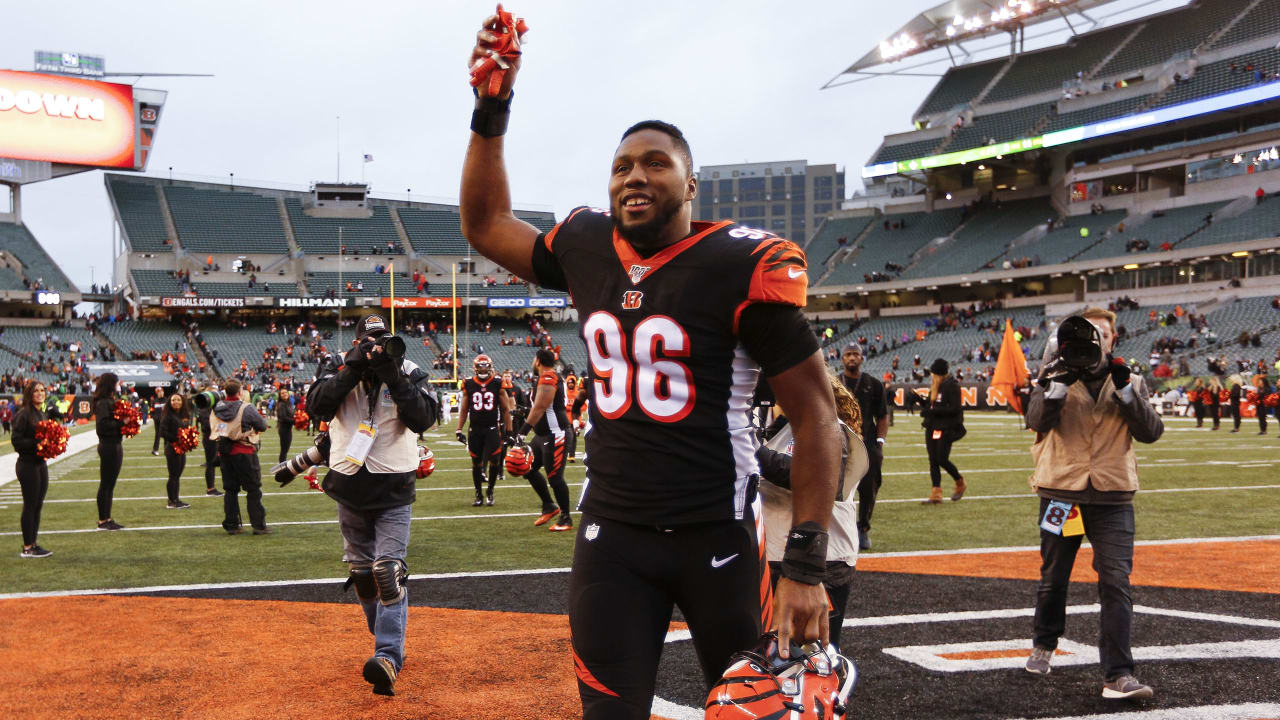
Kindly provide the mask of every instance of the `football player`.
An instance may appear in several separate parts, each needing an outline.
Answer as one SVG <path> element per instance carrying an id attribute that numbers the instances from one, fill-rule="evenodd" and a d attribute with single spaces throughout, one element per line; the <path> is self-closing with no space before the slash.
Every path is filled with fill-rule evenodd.
<path id="1" fill-rule="evenodd" d="M 568 463 L 576 463 L 576 453 L 578 432 L 577 428 L 578 412 L 575 408 L 577 398 L 580 394 L 585 396 L 585 391 L 579 393 L 580 388 L 578 378 L 572 374 L 568 374 L 565 378 L 565 388 L 566 406 L 569 411 L 569 424 L 566 430 L 567 442 L 567 453 Z"/>
<path id="2" fill-rule="evenodd" d="M 827 599 L 820 583 L 825 572 L 826 532 L 834 500 L 841 448 L 833 398 L 820 348 L 801 311 L 808 295 L 805 256 L 796 245 L 767 232 L 726 222 L 692 222 L 692 203 L 699 190 L 688 143 L 677 127 L 661 121 L 640 122 L 625 131 L 609 167 L 609 211 L 578 208 L 545 234 L 512 214 L 503 142 L 521 59 L 505 56 L 502 82 L 479 87 L 461 185 L 461 231 L 474 248 L 521 278 L 572 295 L 589 355 L 590 431 L 586 438 L 588 458 L 569 591 L 571 642 L 585 719 L 648 719 L 663 639 L 676 604 L 687 621 L 708 687 L 720 677 L 734 653 L 754 645 L 764 627 L 777 627 L 780 646 L 828 638 Z M 769 588 L 755 487 L 758 475 L 749 416 L 751 393 L 762 371 L 794 425 L 793 518 L 776 593 Z M 479 30 L 470 63 L 486 60 L 502 40 L 496 15 Z"/>
<path id="3" fill-rule="evenodd" d="M 497 479 L 502 476 L 503 450 L 502 437 L 511 430 L 511 401 L 494 371 L 489 355 L 480 354 L 473 361 L 473 377 L 464 380 L 456 433 L 457 440 L 468 448 L 472 463 L 472 475 L 475 492 L 473 506 L 494 505 L 494 489 Z M 463 428 L 470 418 L 470 430 L 464 435 Z M 482 497 L 482 489 L 487 477 L 487 486 Z"/>
<path id="4" fill-rule="evenodd" d="M 538 527 L 559 516 L 549 530 L 556 532 L 573 530 L 569 494 L 564 475 L 569 425 L 565 404 L 565 386 L 555 368 L 556 358 L 551 350 L 544 348 L 537 350 L 532 369 L 537 379 L 533 403 L 527 418 L 516 432 L 516 441 L 522 443 L 531 429 L 535 434 L 532 445 L 533 465 L 524 476 L 542 501 L 541 515 L 533 524 Z M 554 501 L 548 491 L 548 483 L 555 497 Z"/>

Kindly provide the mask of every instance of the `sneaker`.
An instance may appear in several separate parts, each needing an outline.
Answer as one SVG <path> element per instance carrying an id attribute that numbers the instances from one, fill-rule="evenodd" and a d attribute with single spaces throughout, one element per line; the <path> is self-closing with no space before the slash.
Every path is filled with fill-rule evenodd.
<path id="1" fill-rule="evenodd" d="M 478 507 L 483 505 L 484 503 L 483 497 L 480 493 L 476 493 L 475 498 L 472 504 L 473 507 Z"/>
<path id="2" fill-rule="evenodd" d="M 560 511 L 559 507 L 556 507 L 549 511 L 546 511 L 533 522 L 534 526 L 540 526 L 545 524 L 559 515 Z"/>
<path id="3" fill-rule="evenodd" d="M 933 487 L 930 494 L 929 498 L 923 501 L 922 504 L 940 504 L 942 501 L 942 492 L 940 487 Z"/>
<path id="4" fill-rule="evenodd" d="M 486 496 L 486 506 L 494 506 L 495 502 L 493 493 L 489 492 Z"/>
<path id="5" fill-rule="evenodd" d="M 967 485 L 962 477 L 955 481 L 955 489 L 950 499 L 953 501 L 957 501 L 962 498 L 967 488 Z"/>
<path id="6" fill-rule="evenodd" d="M 561 515 L 559 520 L 549 528 L 551 532 L 560 532 L 571 531 L 573 528 L 572 518 L 567 515 Z"/>
<path id="7" fill-rule="evenodd" d="M 150 453 L 154 456 L 159 456 L 159 454 L 160 454 L 158 450 L 154 450 Z"/>
<path id="8" fill-rule="evenodd" d="M 859 549 L 863 551 L 871 549 L 872 545 L 869 536 L 869 530 L 858 529 L 859 545 Z"/>
<path id="9" fill-rule="evenodd" d="M 1153 697 L 1154 693 L 1152 687 L 1140 683 L 1133 675 L 1124 675 L 1104 683 L 1102 691 L 1102 697 L 1108 699 L 1148 699 Z"/>
<path id="10" fill-rule="evenodd" d="M 31 558 L 46 558 L 51 556 L 52 552 L 45 549 L 36 544 L 29 548 L 23 548 L 19 556 L 24 559 Z"/>
<path id="11" fill-rule="evenodd" d="M 1241 431 L 1237 428 L 1230 430 L 1230 433 L 1238 433 Z"/>
<path id="12" fill-rule="evenodd" d="M 387 658 L 375 655 L 367 660 L 363 669 L 363 676 L 365 680 L 373 685 L 372 693 L 388 696 L 395 696 L 394 686 L 396 681 L 397 673 L 391 661 Z"/>
<path id="13" fill-rule="evenodd" d="M 205 491 L 207 496 L 215 497 L 222 496 L 224 493 L 216 488 L 209 488 Z"/>
<path id="14" fill-rule="evenodd" d="M 1039 647 L 1033 647 L 1031 654 L 1025 665 L 1025 670 L 1030 673 L 1038 675 L 1045 675 L 1049 674 L 1051 670 L 1050 666 L 1054 650 L 1047 649 Z"/>
<path id="15" fill-rule="evenodd" d="M 172 501 L 167 504 L 167 509 L 186 509 L 190 507 L 190 504 L 180 500 Z"/>
<path id="16" fill-rule="evenodd" d="M 105 521 L 100 521 L 97 525 L 97 530 L 105 530 L 109 531 L 114 530 L 119 530 L 125 527 L 117 523 L 112 518 Z"/>
<path id="17" fill-rule="evenodd" d="M 265 526 L 261 528 L 254 528 L 252 532 L 253 535 L 269 535 L 274 533 L 274 530 L 269 527 Z"/>
<path id="18" fill-rule="evenodd" d="M 226 532 L 229 535 L 240 535 L 243 531 L 241 527 L 237 526 L 236 528 L 231 529 L 227 529 Z"/>

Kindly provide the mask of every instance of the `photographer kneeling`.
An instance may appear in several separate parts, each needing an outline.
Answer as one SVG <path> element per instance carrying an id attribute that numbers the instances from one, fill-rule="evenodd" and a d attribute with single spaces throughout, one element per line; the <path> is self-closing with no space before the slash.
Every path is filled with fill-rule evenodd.
<path id="1" fill-rule="evenodd" d="M 1133 497 L 1139 486 L 1132 441 L 1154 443 L 1163 433 L 1163 423 L 1148 402 L 1142 376 L 1131 376 L 1129 368 L 1109 354 L 1114 345 L 1115 314 L 1101 308 L 1087 308 L 1081 315 L 1066 318 L 1046 348 L 1044 371 L 1030 398 L 1026 423 L 1038 434 L 1032 452 L 1036 468 L 1030 482 L 1040 497 L 1041 581 L 1037 592 L 1032 653 L 1026 664 L 1026 671 L 1042 675 L 1050 673 L 1050 663 L 1065 626 L 1068 583 L 1082 535 L 1090 538 L 1101 603 L 1099 653 L 1105 679 L 1102 691 L 1103 698 L 1151 698 L 1154 690 L 1135 679 L 1130 639 L 1133 612 L 1129 578 L 1132 568 L 1135 531 Z"/>
<path id="2" fill-rule="evenodd" d="M 343 363 L 337 356 L 326 359 L 307 397 L 307 410 L 329 422 L 330 452 L 328 463 L 331 469 L 322 482 L 324 491 L 338 502 L 338 520 L 344 540 L 344 561 L 350 564 L 348 585 L 354 584 L 377 649 L 366 662 L 362 673 L 377 694 L 394 695 L 394 683 L 402 665 L 407 614 L 407 549 L 412 504 L 415 499 L 415 471 L 420 461 L 415 436 L 429 428 L 437 416 L 426 373 L 404 358 L 404 342 L 390 333 L 382 317 L 368 314 L 356 326 L 356 346 L 346 353 Z"/>

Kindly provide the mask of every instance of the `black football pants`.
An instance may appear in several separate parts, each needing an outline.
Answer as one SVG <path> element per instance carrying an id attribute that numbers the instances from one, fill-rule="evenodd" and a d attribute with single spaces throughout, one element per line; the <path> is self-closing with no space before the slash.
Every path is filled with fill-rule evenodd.
<path id="1" fill-rule="evenodd" d="M 565 442 L 565 435 L 562 431 L 547 435 L 535 435 L 531 443 L 533 455 L 533 463 L 529 472 L 524 476 L 534 489 L 542 501 L 542 513 L 551 512 L 550 497 L 547 490 L 548 483 L 562 514 L 571 513 L 570 496 L 564 477 L 566 447 Z M 546 472 L 545 479 L 542 471 Z"/>
<path id="2" fill-rule="evenodd" d="M 477 496 L 481 493 L 487 467 L 488 471 L 487 490 L 491 495 L 497 479 L 501 477 L 502 445 L 500 433 L 496 427 L 488 428 L 470 427 L 468 434 L 468 448 L 472 464 L 472 477 Z M 498 472 L 493 472 L 495 466 L 499 468 Z"/>
<path id="3" fill-rule="evenodd" d="M 100 482 L 96 498 L 99 521 L 104 521 L 112 517 L 111 513 L 113 501 L 113 493 L 123 464 L 123 451 L 121 442 L 108 442 L 100 441 L 97 450 L 100 460 Z"/>
<path id="4" fill-rule="evenodd" d="M 571 640 L 584 720 L 649 720 L 658 665 L 674 606 L 679 606 L 687 622 L 708 689 L 721 676 L 733 654 L 755 644 L 772 608 L 772 591 L 756 524 L 749 508 L 743 521 L 729 521 L 668 528 L 634 525 L 584 513 L 580 518 L 569 587 Z"/>

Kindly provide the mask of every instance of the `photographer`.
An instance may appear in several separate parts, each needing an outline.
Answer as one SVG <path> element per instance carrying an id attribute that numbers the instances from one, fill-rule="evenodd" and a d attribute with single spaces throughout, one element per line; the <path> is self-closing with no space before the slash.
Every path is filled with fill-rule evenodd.
<path id="1" fill-rule="evenodd" d="M 241 383 L 230 379 L 223 386 L 223 399 L 216 404 L 212 413 L 210 438 L 216 438 L 224 488 L 224 520 L 222 525 L 228 534 L 241 534 L 241 519 L 238 502 L 239 491 L 244 488 L 246 496 L 246 507 L 255 536 L 272 533 L 265 523 L 265 510 L 262 504 L 261 473 L 257 452 L 259 434 L 267 429 L 267 422 L 250 403 L 241 399 Z"/>
<path id="2" fill-rule="evenodd" d="M 1099 652 L 1105 680 L 1102 691 L 1103 698 L 1152 698 L 1153 690 L 1135 679 L 1130 640 L 1132 617 L 1130 586 L 1135 531 L 1133 497 L 1139 486 L 1132 442 L 1154 443 L 1163 433 L 1163 423 L 1148 402 L 1143 380 L 1109 354 L 1114 345 L 1114 313 L 1100 308 L 1086 308 L 1080 317 L 1066 318 L 1046 348 L 1045 365 L 1038 385 L 1033 389 L 1027 415 L 1028 424 L 1038 434 L 1032 452 L 1036 468 L 1030 482 L 1040 497 L 1039 509 L 1042 565 L 1034 619 L 1034 647 L 1025 667 L 1031 674 L 1047 674 L 1065 623 L 1068 582 L 1083 533 L 1091 542 L 1101 604 Z"/>
<path id="3" fill-rule="evenodd" d="M 415 499 L 415 471 L 420 461 L 415 436 L 429 428 L 438 415 L 425 371 L 403 358 L 404 342 L 392 335 L 381 315 L 366 315 L 356 326 L 356 345 L 341 359 L 332 356 L 326 360 L 308 394 L 307 406 L 312 415 L 328 421 L 331 444 L 328 473 L 323 482 L 323 490 L 338 502 L 338 519 L 345 546 L 344 561 L 349 563 L 348 585 L 354 584 L 377 649 L 364 665 L 363 675 L 377 694 L 394 695 L 395 680 L 402 666 L 407 615 L 407 551 L 412 503 Z"/>

